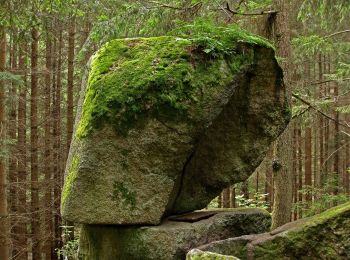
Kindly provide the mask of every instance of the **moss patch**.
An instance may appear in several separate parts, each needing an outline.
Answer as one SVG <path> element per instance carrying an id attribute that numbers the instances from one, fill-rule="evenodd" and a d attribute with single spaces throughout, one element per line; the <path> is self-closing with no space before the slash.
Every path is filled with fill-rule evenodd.
<path id="1" fill-rule="evenodd" d="M 213 88 L 226 85 L 231 81 L 234 74 L 241 70 L 244 65 L 252 62 L 252 53 L 242 47 L 242 43 L 272 47 L 268 42 L 239 28 L 231 29 L 220 27 L 209 36 L 189 38 L 178 38 L 169 36 L 150 38 L 122 39 L 112 40 L 101 48 L 93 58 L 91 66 L 81 120 L 76 131 L 76 136 L 81 139 L 89 135 L 93 130 L 102 126 L 107 122 L 113 126 L 119 134 L 127 135 L 129 129 L 143 125 L 147 118 L 151 117 L 166 121 L 175 121 L 189 118 L 188 112 L 189 108 L 195 106 L 199 108 L 206 102 L 202 92 L 203 88 Z"/>
<path id="2" fill-rule="evenodd" d="M 284 235 L 278 235 L 273 239 L 259 245 L 254 250 L 254 256 L 258 259 L 277 258 L 283 256 L 287 256 L 294 259 L 348 259 L 350 255 L 350 203 L 338 206 L 318 215 L 311 217 L 304 223 L 295 227 Z"/>
<path id="3" fill-rule="evenodd" d="M 66 199 L 70 193 L 71 191 L 72 185 L 74 181 L 77 176 L 77 172 L 79 163 L 79 158 L 78 156 L 74 156 L 71 163 L 70 169 L 66 178 L 62 192 L 61 199 L 61 205 L 64 206 L 65 204 Z"/>
<path id="4" fill-rule="evenodd" d="M 131 207 L 131 209 L 135 209 L 136 205 L 136 194 L 134 191 L 130 191 L 124 183 L 118 182 L 114 182 L 113 185 L 112 200 L 116 202 L 119 202 L 120 200 L 127 206 Z"/>

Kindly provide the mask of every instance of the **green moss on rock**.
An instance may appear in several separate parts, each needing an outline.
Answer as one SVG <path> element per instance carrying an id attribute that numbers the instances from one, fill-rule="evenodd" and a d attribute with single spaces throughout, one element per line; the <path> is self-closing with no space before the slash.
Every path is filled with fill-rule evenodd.
<path id="1" fill-rule="evenodd" d="M 234 255 L 242 259 L 260 259 L 264 260 L 275 259 L 350 259 L 350 203 L 337 206 L 319 215 L 289 223 L 269 233 L 232 238 L 220 241 L 214 242 L 199 248 L 200 250 L 228 255 Z"/>
<path id="2" fill-rule="evenodd" d="M 269 43 L 263 39 L 237 27 L 233 28 L 217 27 L 216 31 L 202 37 L 196 37 L 188 39 L 168 36 L 151 38 L 123 39 L 112 40 L 102 47 L 93 57 L 83 109 L 83 114 L 76 132 L 77 138 L 84 138 L 96 128 L 100 127 L 108 121 L 121 134 L 126 134 L 130 128 L 142 125 L 148 116 L 174 121 L 188 117 L 188 109 L 191 104 L 198 104 L 205 103 L 201 94 L 201 88 L 210 86 L 214 88 L 226 84 L 232 79 L 231 75 L 242 69 L 242 65 L 252 62 L 252 53 L 239 49 L 241 43 L 271 47 Z"/>
<path id="3" fill-rule="evenodd" d="M 62 191 L 61 200 L 62 205 L 64 205 L 66 200 L 68 196 L 71 191 L 72 186 L 74 181 L 77 176 L 77 172 L 79 163 L 79 158 L 78 156 L 74 156 L 71 164 L 70 169 L 66 178 L 64 186 Z"/>
<path id="4" fill-rule="evenodd" d="M 120 200 L 122 200 L 124 204 L 132 209 L 134 209 L 136 206 L 136 194 L 134 191 L 130 191 L 126 184 L 125 184 L 122 182 L 115 181 L 113 184 L 112 200 L 117 202 Z"/>

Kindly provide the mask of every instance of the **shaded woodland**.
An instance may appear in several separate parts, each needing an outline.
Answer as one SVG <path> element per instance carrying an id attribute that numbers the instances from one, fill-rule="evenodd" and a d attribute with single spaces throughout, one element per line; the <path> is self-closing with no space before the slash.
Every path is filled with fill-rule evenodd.
<path id="1" fill-rule="evenodd" d="M 276 55 L 283 69 L 292 107 L 292 121 L 279 140 L 271 146 L 268 156 L 247 181 L 227 188 L 207 207 L 262 207 L 273 213 L 273 226 L 277 227 L 287 222 L 316 214 L 349 200 L 350 192 L 350 62 L 350 3 L 346 0 L 335 0 L 310 1 L 254 0 L 206 1 L 195 0 L 149 1 L 145 0 L 131 1 L 110 0 L 92 1 L 69 0 L 41 1 L 34 0 L 28 1 L 13 0 L 0 2 L 0 246 L 0 259 L 63 259 L 63 255 L 75 260 L 79 227 L 65 221 L 60 217 L 60 204 L 65 165 L 73 133 L 73 127 L 81 81 L 88 61 L 93 53 L 104 43 L 115 38 L 141 37 L 165 35 L 181 35 L 190 23 L 206 30 L 215 24 L 223 26 L 235 23 L 250 31 L 269 39 L 276 48 Z"/>

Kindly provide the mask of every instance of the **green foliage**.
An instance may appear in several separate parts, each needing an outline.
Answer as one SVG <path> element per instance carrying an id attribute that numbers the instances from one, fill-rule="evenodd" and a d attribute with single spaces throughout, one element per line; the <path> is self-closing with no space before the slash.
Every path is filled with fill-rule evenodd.
<path id="1" fill-rule="evenodd" d="M 349 114 L 350 112 L 350 105 L 346 105 L 344 106 L 336 107 L 335 110 L 336 111 L 343 114 Z"/>
<path id="2" fill-rule="evenodd" d="M 350 10 L 350 5 L 348 0 L 339 0 L 334 3 L 334 1 L 324 0 L 303 0 L 298 13 L 298 19 L 303 22 L 308 24 L 307 29 L 312 30 L 316 28 L 327 31 L 330 30 L 333 25 L 339 24 L 345 21 L 349 18 Z"/>
<path id="3" fill-rule="evenodd" d="M 170 33 L 177 36 L 187 38 L 197 45 L 202 48 L 205 53 L 217 53 L 215 52 L 231 54 L 233 50 L 232 42 L 233 43 L 245 42 L 254 45 L 258 45 L 270 48 L 274 48 L 271 43 L 267 40 L 259 36 L 254 35 L 234 24 L 226 26 L 217 26 L 212 20 L 208 19 L 196 18 L 193 23 L 189 24 L 185 24 L 174 30 Z"/>
<path id="4" fill-rule="evenodd" d="M 56 249 L 56 250 L 58 257 L 64 257 L 64 259 L 71 260 L 77 260 L 79 259 L 78 255 L 79 243 L 79 238 L 80 237 L 75 234 L 74 236 L 74 240 L 70 240 L 69 237 L 71 236 L 72 230 L 71 232 L 72 227 L 70 226 L 61 226 L 61 227 L 63 231 L 63 240 L 67 242 L 64 242 L 61 248 Z"/>
<path id="5" fill-rule="evenodd" d="M 241 9 L 246 12 L 252 10 L 268 10 L 272 5 L 272 0 L 251 0 L 247 1 L 244 1 L 244 5 L 242 5 Z"/>
<path id="6" fill-rule="evenodd" d="M 23 85 L 24 83 L 22 77 L 20 76 L 9 72 L 3 71 L 4 72 L 0 72 L 0 80 L 7 81 L 8 81 L 15 84 L 19 85 Z"/>
<path id="7" fill-rule="evenodd" d="M 325 38 L 318 35 L 312 35 L 308 36 L 300 36 L 293 39 L 292 42 L 294 49 L 297 53 L 295 54 L 302 55 L 313 55 L 321 53 L 322 54 L 327 54 L 333 51 L 334 47 L 333 48 L 333 43 L 329 40 L 325 39 Z"/>
<path id="8" fill-rule="evenodd" d="M 298 191 L 301 194 L 305 196 L 308 195 L 312 196 L 316 199 L 311 203 L 305 201 L 294 203 L 294 209 L 296 210 L 301 209 L 305 217 L 314 215 L 324 211 L 335 205 L 338 205 L 349 201 L 348 196 L 344 192 L 338 185 L 337 176 L 335 177 L 331 177 L 327 179 L 323 186 L 319 188 L 312 186 L 304 186 L 303 189 Z M 335 190 L 338 192 L 335 195 Z"/>
<path id="9" fill-rule="evenodd" d="M 251 198 L 248 199 L 243 196 L 245 195 L 236 195 L 236 198 L 237 204 L 239 207 L 250 208 L 259 208 L 268 209 L 269 207 L 269 203 L 265 201 L 265 199 L 268 195 L 268 194 L 257 192 L 258 193 L 254 193 L 253 199 Z"/>
<path id="10" fill-rule="evenodd" d="M 10 155 L 10 153 L 8 147 L 17 143 L 17 140 L 15 139 L 4 139 L 0 140 L 0 160 L 8 159 Z"/>

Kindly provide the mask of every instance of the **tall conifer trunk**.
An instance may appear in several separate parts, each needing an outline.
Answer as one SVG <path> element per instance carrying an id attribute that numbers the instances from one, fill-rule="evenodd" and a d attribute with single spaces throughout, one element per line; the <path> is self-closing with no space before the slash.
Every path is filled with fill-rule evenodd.
<path id="1" fill-rule="evenodd" d="M 7 260 L 9 256 L 8 253 L 8 218 L 7 206 L 6 185 L 6 179 L 5 162 L 4 158 L 0 157 L 0 259 Z M 4 144 L 6 136 L 5 115 L 5 86 L 4 81 L 0 80 L 0 143 Z M 5 28 L 0 25 L 0 72 L 5 72 L 6 56 L 6 35 Z M 1 149 L 4 149 L 4 146 L 2 145 Z"/>
<path id="2" fill-rule="evenodd" d="M 51 258 L 53 236 L 52 226 L 53 224 L 53 218 L 52 211 L 53 213 L 52 192 L 52 170 L 51 163 L 52 159 L 51 154 L 51 140 L 50 129 L 52 120 L 51 119 L 51 87 L 52 65 L 52 43 L 50 29 L 51 27 L 48 26 L 46 34 L 46 51 L 45 55 L 46 65 L 45 83 L 44 90 L 44 112 L 45 116 L 44 135 L 44 169 L 45 189 L 44 202 L 41 204 L 44 205 L 45 209 L 43 228 L 45 233 L 46 239 L 43 245 L 43 251 L 45 255 L 47 260 Z"/>
<path id="3" fill-rule="evenodd" d="M 31 96 L 30 103 L 31 109 L 30 114 L 31 136 L 31 220 L 32 242 L 32 249 L 33 259 L 40 259 L 40 247 L 39 240 L 40 242 L 39 203 L 39 180 L 38 157 L 38 39 L 39 35 L 37 29 L 33 28 L 32 33 L 31 56 Z"/>
<path id="4" fill-rule="evenodd" d="M 11 218 L 11 229 L 12 251 L 12 256 L 17 256 L 19 251 L 18 238 L 17 239 L 18 227 L 18 214 L 17 210 L 18 206 L 18 196 L 17 161 L 17 147 L 15 143 L 10 145 L 9 169 L 8 167 L 9 181 L 10 210 Z M 17 95 L 17 86 L 15 82 L 13 82 L 11 87 L 10 94 L 13 100 L 11 100 L 9 108 L 9 120 L 8 135 L 11 142 L 15 141 L 17 137 L 17 107 L 15 102 Z M 17 31 L 13 30 L 11 35 L 12 41 L 10 53 L 10 63 L 12 72 L 15 72 L 17 69 L 17 37 L 16 32 Z"/>
<path id="5" fill-rule="evenodd" d="M 279 167 L 274 167 L 274 199 L 272 215 L 272 225 L 271 229 L 274 229 L 290 221 L 291 217 L 293 190 L 292 151 L 292 136 L 293 130 L 291 122 L 276 142 L 274 150 L 274 159 L 278 166 Z M 277 56 L 283 57 L 285 61 L 282 65 L 284 72 L 284 80 L 288 99 L 291 104 L 291 73 L 289 65 L 291 52 L 290 39 L 290 29 L 289 24 L 290 4 L 288 1 L 280 0 L 274 0 L 273 2 L 275 7 L 278 12 L 275 17 L 271 17 L 273 22 L 273 36 L 277 52 Z"/>
<path id="6" fill-rule="evenodd" d="M 27 195 L 26 197 L 27 189 L 27 148 L 26 139 L 27 120 L 26 115 L 27 111 L 26 107 L 27 97 L 27 67 L 25 62 L 26 58 L 27 44 L 22 42 L 19 52 L 19 70 L 22 76 L 24 84 L 21 88 L 18 103 L 18 170 L 18 212 L 19 216 L 18 231 L 18 243 L 21 248 L 17 259 L 28 259 L 27 236 L 27 218 L 26 214 L 27 210 Z M 24 33 L 20 34 L 24 36 Z"/>

